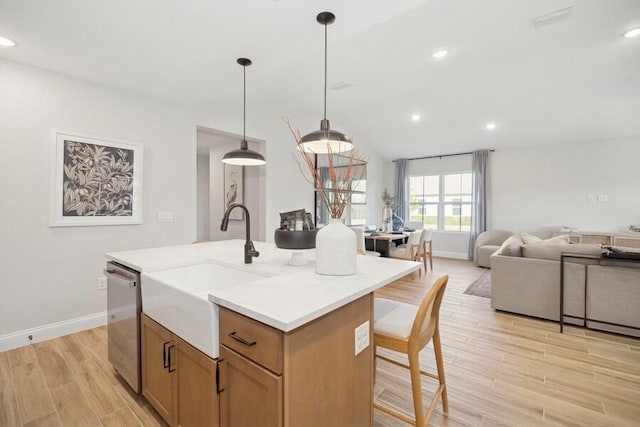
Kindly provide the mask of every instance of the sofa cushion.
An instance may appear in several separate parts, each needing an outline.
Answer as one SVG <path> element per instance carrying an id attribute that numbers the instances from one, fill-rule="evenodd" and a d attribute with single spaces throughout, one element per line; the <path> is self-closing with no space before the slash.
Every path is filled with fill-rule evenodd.
<path id="1" fill-rule="evenodd" d="M 522 257 L 522 249 L 523 243 L 522 239 L 520 235 L 515 234 L 506 239 L 499 249 L 498 254 L 505 256 Z"/>
<path id="2" fill-rule="evenodd" d="M 573 253 L 595 255 L 602 253 L 602 248 L 600 244 L 581 244 L 561 243 L 562 242 L 554 244 L 529 244 L 523 246 L 523 256 L 526 258 L 531 258 L 551 260 L 559 261 L 561 253 Z"/>
<path id="3" fill-rule="evenodd" d="M 526 233 L 521 233 L 520 236 L 524 244 L 528 244 L 535 243 L 542 241 L 542 239 L 534 235 Z"/>

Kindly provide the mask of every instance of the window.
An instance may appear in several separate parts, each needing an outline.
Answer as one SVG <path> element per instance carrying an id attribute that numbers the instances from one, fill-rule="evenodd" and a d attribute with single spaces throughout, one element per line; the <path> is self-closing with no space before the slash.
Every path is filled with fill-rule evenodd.
<path id="1" fill-rule="evenodd" d="M 436 230 L 466 232 L 470 231 L 471 219 L 471 206 L 472 174 L 468 172 L 458 173 L 409 177 L 409 198 L 410 220 L 422 222 L 425 228 L 431 228 Z"/>
<path id="2" fill-rule="evenodd" d="M 361 168 L 357 175 L 361 179 L 352 181 L 352 192 L 350 196 L 349 202 L 344 211 L 342 217 L 346 225 L 362 225 L 366 224 L 366 162 L 362 162 L 353 166 L 355 168 Z M 327 155 L 319 155 L 316 155 L 316 167 L 323 180 L 323 187 L 327 189 L 330 185 L 330 181 L 329 170 L 331 166 L 337 175 L 337 181 L 343 182 L 340 178 L 340 174 L 347 169 L 348 158 L 334 153 L 332 159 L 333 163 L 330 165 Z M 330 215 L 322 200 L 316 195 L 315 199 L 316 211 L 316 226 L 329 223 Z M 329 191 L 328 196 L 333 198 L 333 193 Z"/>
<path id="3" fill-rule="evenodd" d="M 346 222 L 350 225 L 362 225 L 366 224 L 366 178 L 361 180 L 352 181 L 352 188 L 354 192 L 351 194 L 350 203 L 347 208 L 346 217 L 350 219 Z"/>

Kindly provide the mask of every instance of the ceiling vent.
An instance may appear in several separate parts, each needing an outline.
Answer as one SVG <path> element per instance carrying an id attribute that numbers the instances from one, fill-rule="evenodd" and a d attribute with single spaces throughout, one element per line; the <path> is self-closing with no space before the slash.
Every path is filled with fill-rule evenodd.
<path id="1" fill-rule="evenodd" d="M 346 89 L 355 85 L 353 83 L 341 81 L 339 82 L 338 82 L 329 86 L 330 89 L 335 90 L 341 90 Z"/>
<path id="2" fill-rule="evenodd" d="M 533 18 L 530 21 L 532 28 L 536 29 L 562 21 L 568 19 L 572 12 L 573 12 L 574 6 L 572 6 L 562 9 L 546 14 Z"/>

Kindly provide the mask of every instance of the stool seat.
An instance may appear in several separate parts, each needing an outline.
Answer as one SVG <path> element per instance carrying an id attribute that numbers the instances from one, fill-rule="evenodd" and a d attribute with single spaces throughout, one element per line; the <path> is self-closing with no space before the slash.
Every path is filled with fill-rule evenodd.
<path id="1" fill-rule="evenodd" d="M 381 298 L 374 298 L 374 305 L 375 318 L 374 323 L 374 331 L 377 333 L 383 333 L 392 336 L 404 339 L 409 337 L 418 309 L 418 306 L 413 305 L 397 301 Z"/>

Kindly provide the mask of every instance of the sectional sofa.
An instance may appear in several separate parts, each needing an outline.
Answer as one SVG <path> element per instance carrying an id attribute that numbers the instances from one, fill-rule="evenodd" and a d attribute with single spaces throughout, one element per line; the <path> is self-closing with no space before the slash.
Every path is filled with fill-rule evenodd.
<path id="1" fill-rule="evenodd" d="M 560 254 L 564 252 L 598 255 L 603 251 L 600 245 L 568 243 L 568 236 L 558 236 L 546 241 L 530 235 L 513 234 L 490 257 L 492 279 L 491 306 L 499 310 L 558 321 L 560 314 Z M 585 259 L 565 259 L 565 272 L 564 314 L 581 319 L 565 317 L 565 323 L 581 324 L 586 309 L 587 317 L 600 320 L 601 322 L 589 321 L 587 327 L 640 337 L 640 331 L 631 328 L 614 326 L 606 323 L 617 323 L 640 328 L 640 263 L 631 264 L 609 261 L 603 264 L 599 260 Z"/>

